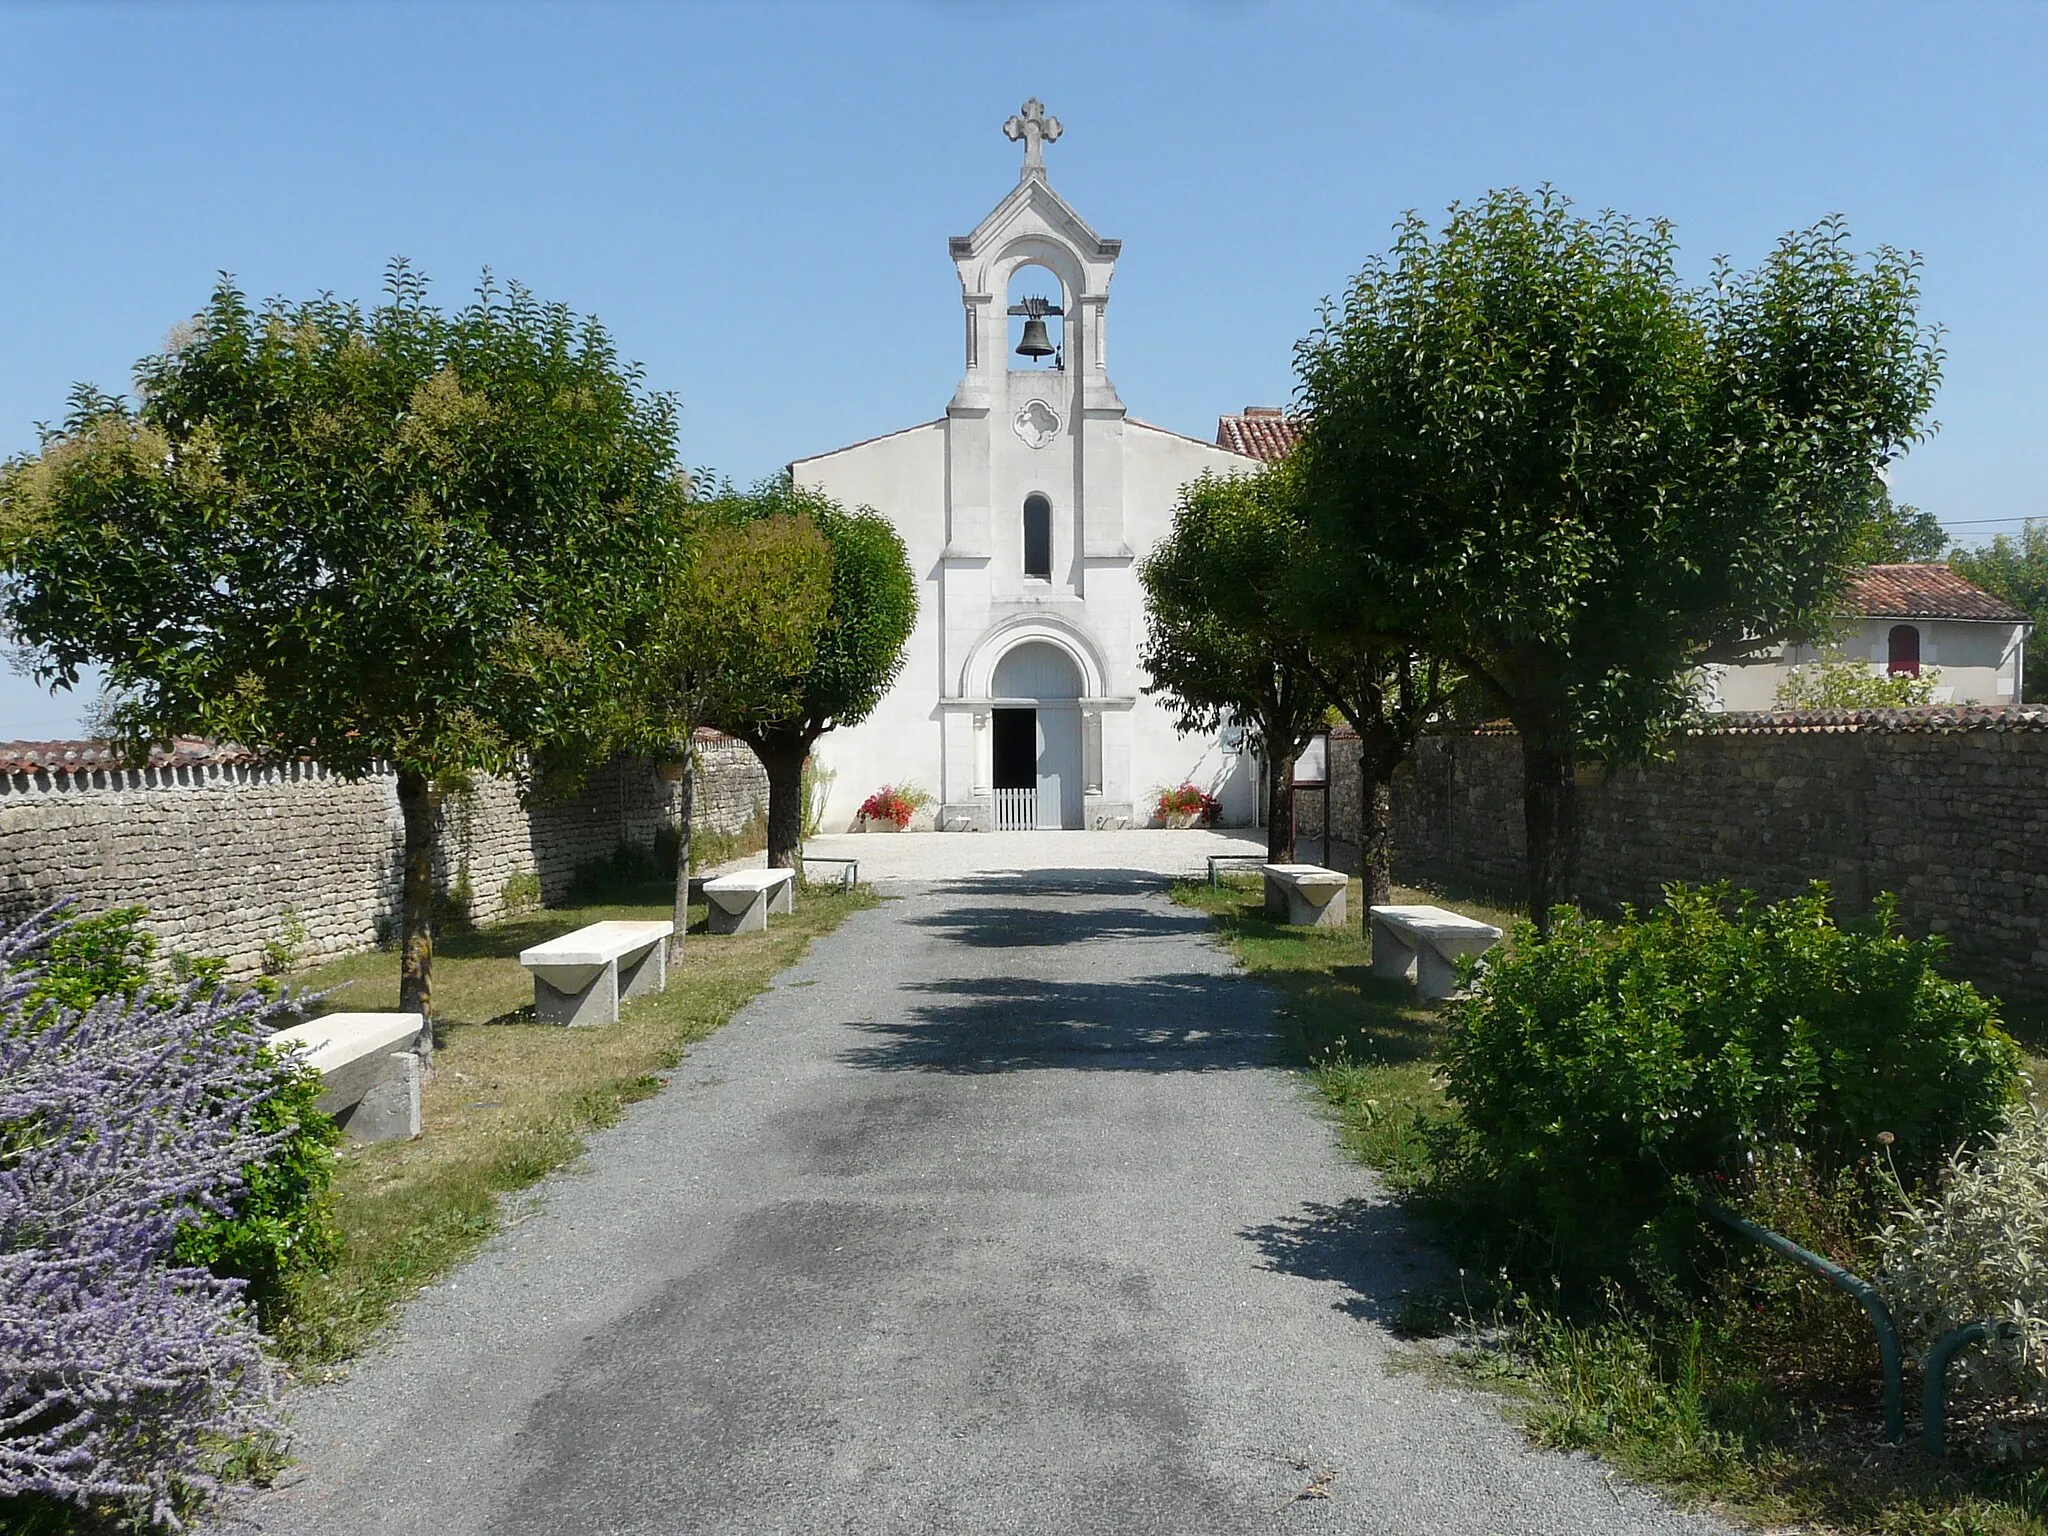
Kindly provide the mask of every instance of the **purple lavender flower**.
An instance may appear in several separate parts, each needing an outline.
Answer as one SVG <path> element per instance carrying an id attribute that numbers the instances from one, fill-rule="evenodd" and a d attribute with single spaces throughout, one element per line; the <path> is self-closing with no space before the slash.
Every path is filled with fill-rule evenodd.
<path id="1" fill-rule="evenodd" d="M 226 1212 L 245 1165 L 263 1158 L 288 1133 L 260 1133 L 253 1113 L 292 1072 L 263 1049 L 270 1006 L 258 997 L 192 987 L 176 998 L 106 998 L 84 1010 L 29 1001 L 35 963 L 56 926 L 49 912 L 0 935 L 0 1498 L 35 1493 L 83 1504 L 119 1501 L 138 1517 L 176 1530 L 179 1494 L 212 1492 L 203 1441 L 272 1428 L 273 1375 L 237 1282 L 177 1263 L 171 1254 L 179 1229 L 199 1211 Z"/>

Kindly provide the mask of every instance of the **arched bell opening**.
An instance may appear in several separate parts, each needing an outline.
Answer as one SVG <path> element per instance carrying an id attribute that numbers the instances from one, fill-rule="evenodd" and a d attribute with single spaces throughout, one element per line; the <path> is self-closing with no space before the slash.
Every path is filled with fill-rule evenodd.
<path id="1" fill-rule="evenodd" d="M 1007 298 L 1009 367 L 1015 371 L 1045 371 L 1064 368 L 1066 306 L 1062 281 L 1050 268 L 1037 262 L 1028 262 L 1016 268 L 1010 278 Z"/>

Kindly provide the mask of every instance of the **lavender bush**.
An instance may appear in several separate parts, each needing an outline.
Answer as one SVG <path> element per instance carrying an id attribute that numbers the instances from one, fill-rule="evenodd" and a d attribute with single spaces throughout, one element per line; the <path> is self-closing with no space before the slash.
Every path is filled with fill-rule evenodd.
<path id="1" fill-rule="evenodd" d="M 177 996 L 106 997 L 81 1010 L 31 993 L 56 924 L 48 914 L 0 935 L 0 1518 L 8 1501 L 43 1497 L 84 1507 L 118 1505 L 139 1521 L 177 1530 L 180 1504 L 213 1491 L 207 1445 L 271 1427 L 272 1376 L 239 1282 L 177 1261 L 179 1231 L 201 1213 L 228 1214 L 245 1166 L 262 1162 L 291 1132 L 262 1130 L 259 1109 L 299 1072 L 263 1050 L 269 1004 L 259 997 L 190 987 Z"/>

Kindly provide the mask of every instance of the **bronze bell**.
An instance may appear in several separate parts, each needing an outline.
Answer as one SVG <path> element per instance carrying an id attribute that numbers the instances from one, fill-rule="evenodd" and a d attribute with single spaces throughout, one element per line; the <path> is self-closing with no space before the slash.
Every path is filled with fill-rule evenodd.
<path id="1" fill-rule="evenodd" d="M 1044 319 L 1036 316 L 1026 317 L 1021 339 L 1015 350 L 1017 354 L 1035 359 L 1051 356 L 1055 349 L 1049 338 L 1048 330 Z"/>

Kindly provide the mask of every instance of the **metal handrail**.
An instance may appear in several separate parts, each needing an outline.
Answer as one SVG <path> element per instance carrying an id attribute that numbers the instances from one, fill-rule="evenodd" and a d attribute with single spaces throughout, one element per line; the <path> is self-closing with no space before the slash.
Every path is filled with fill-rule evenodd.
<path id="1" fill-rule="evenodd" d="M 2009 1337 L 2018 1330 L 2012 1322 L 1980 1320 L 1964 1324 L 1944 1334 L 1929 1347 L 1923 1366 L 1923 1456 L 1938 1461 L 1946 1456 L 1945 1431 L 1948 1368 L 1953 1358 L 1971 1344 L 1997 1337 Z"/>
<path id="2" fill-rule="evenodd" d="M 1262 854 L 1220 854 L 1208 856 L 1207 863 L 1212 892 L 1220 891 L 1219 865 L 1226 863 L 1245 862 L 1264 864 L 1268 856 Z"/>
<path id="3" fill-rule="evenodd" d="M 1901 1350 L 1897 1330 L 1888 1306 L 1873 1285 L 1829 1260 L 1802 1247 L 1779 1234 L 1749 1221 L 1708 1198 L 1700 1197 L 1697 1205 L 1708 1216 L 1811 1270 L 1858 1300 L 1868 1315 L 1876 1333 L 1884 1379 L 1885 1437 L 1895 1445 L 1903 1440 L 1903 1398 Z"/>

